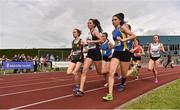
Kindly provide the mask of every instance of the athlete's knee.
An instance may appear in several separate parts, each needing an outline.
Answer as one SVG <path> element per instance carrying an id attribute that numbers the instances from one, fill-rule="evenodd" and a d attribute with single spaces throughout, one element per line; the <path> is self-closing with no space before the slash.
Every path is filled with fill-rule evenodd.
<path id="1" fill-rule="evenodd" d="M 88 68 L 84 68 L 83 67 L 82 74 L 86 74 L 89 70 Z"/>
<path id="2" fill-rule="evenodd" d="M 109 70 L 105 69 L 102 69 L 101 72 L 101 74 L 105 74 L 109 73 Z"/>
<path id="3" fill-rule="evenodd" d="M 65 73 L 68 75 L 72 74 L 72 71 L 69 70 Z"/>
<path id="4" fill-rule="evenodd" d="M 148 71 L 153 71 L 153 68 L 148 68 Z"/>
<path id="5" fill-rule="evenodd" d="M 97 74 L 100 74 L 98 75 L 103 74 L 104 74 L 104 72 L 100 70 L 97 70 Z"/>
<path id="6" fill-rule="evenodd" d="M 77 75 L 78 73 L 78 71 L 73 71 L 72 73 L 73 75 Z"/>
<path id="7" fill-rule="evenodd" d="M 114 74 L 116 73 L 109 73 L 108 76 L 110 78 L 114 78 Z"/>

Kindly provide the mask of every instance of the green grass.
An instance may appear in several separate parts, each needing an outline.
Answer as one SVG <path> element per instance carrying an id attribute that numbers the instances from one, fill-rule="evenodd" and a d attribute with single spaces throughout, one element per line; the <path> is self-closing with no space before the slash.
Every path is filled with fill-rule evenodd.
<path id="1" fill-rule="evenodd" d="M 127 105 L 126 105 L 120 109 L 123 109 L 153 109 L 180 109 L 180 79 L 178 80 L 177 80 L 169 85 L 166 86 L 154 91 L 151 93 L 142 97 L 135 101 L 134 101 L 131 103 Z"/>
<path id="2" fill-rule="evenodd" d="M 13 72 L 13 70 L 6 70 L 5 74 L 6 73 L 7 74 L 12 74 Z M 4 71 L 2 70 L 0 70 L 0 75 L 3 74 L 4 74 Z"/>

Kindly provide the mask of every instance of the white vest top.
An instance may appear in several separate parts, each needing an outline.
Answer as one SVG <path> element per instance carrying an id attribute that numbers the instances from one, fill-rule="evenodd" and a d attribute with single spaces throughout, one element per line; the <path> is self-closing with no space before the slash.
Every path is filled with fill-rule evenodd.
<path id="1" fill-rule="evenodd" d="M 152 42 L 150 45 L 150 53 L 151 57 L 160 57 L 161 56 L 160 53 L 160 48 L 161 44 L 159 42 L 158 45 L 154 45 Z"/>

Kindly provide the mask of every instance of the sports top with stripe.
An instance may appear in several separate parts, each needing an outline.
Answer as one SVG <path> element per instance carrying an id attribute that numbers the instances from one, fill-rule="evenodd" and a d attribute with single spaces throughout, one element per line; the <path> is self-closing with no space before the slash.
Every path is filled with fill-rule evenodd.
<path id="1" fill-rule="evenodd" d="M 131 54 L 129 50 L 132 48 L 132 42 L 129 41 L 121 42 L 117 40 L 117 37 L 121 37 L 122 39 L 127 38 L 127 35 L 123 32 L 122 32 L 120 28 L 115 28 L 115 29 L 112 34 L 113 35 L 113 39 L 115 43 L 114 49 L 113 58 L 118 58 L 120 61 L 129 62 L 131 57 Z"/>

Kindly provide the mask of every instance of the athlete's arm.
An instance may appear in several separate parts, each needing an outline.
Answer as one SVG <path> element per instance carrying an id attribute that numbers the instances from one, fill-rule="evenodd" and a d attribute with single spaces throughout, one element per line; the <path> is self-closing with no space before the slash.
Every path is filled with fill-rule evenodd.
<path id="1" fill-rule="evenodd" d="M 123 42 L 137 38 L 136 37 L 136 36 L 130 29 L 129 31 L 129 27 L 128 29 L 126 25 L 122 25 L 124 26 L 121 26 L 122 31 L 126 33 L 127 34 L 127 38 L 121 39 L 119 40 Z"/>
<path id="2" fill-rule="evenodd" d="M 72 51 L 74 50 L 71 50 L 70 55 L 69 53 L 68 59 L 70 59 L 72 55 Z"/>
<path id="3" fill-rule="evenodd" d="M 130 51 L 133 52 L 138 48 L 138 47 L 134 48 Z"/>
<path id="4" fill-rule="evenodd" d="M 81 44 L 83 47 L 87 45 L 84 40 L 81 40 Z"/>
<path id="5" fill-rule="evenodd" d="M 111 42 L 107 43 L 109 44 L 109 48 L 112 49 L 114 48 L 114 46 Z"/>
<path id="6" fill-rule="evenodd" d="M 99 43 L 103 42 L 103 40 L 101 34 L 97 31 L 93 31 L 92 35 L 96 36 L 98 39 L 99 40 L 91 40 L 87 42 L 89 43 Z"/>

